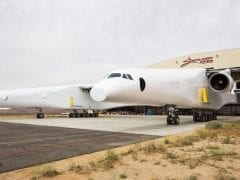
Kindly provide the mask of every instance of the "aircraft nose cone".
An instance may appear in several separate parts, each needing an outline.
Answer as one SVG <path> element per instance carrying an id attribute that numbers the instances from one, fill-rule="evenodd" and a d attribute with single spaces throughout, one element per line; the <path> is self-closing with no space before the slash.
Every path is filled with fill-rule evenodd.
<path id="1" fill-rule="evenodd" d="M 94 87 L 96 88 L 94 88 L 90 91 L 90 95 L 93 100 L 96 101 L 100 102 L 105 100 L 107 96 L 107 93 L 103 90 L 105 89 Z"/>

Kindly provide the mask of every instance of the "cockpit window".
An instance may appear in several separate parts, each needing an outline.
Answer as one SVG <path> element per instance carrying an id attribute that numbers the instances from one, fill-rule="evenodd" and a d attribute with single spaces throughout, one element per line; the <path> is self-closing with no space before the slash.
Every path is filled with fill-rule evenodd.
<path id="1" fill-rule="evenodd" d="M 129 74 L 124 74 L 123 73 L 122 78 L 126 79 L 133 80 L 132 76 Z"/>
<path id="2" fill-rule="evenodd" d="M 122 78 L 128 79 L 127 75 L 125 74 L 123 74 Z"/>
<path id="3" fill-rule="evenodd" d="M 125 79 L 132 80 L 133 80 L 132 76 L 129 74 L 113 73 L 111 73 L 111 74 L 106 77 L 108 78 L 112 78 L 121 77 Z"/>
<path id="4" fill-rule="evenodd" d="M 127 74 L 128 79 L 133 80 L 132 76 L 129 74 Z"/>
<path id="5" fill-rule="evenodd" d="M 121 77 L 121 73 L 112 73 L 107 77 L 110 78 Z"/>

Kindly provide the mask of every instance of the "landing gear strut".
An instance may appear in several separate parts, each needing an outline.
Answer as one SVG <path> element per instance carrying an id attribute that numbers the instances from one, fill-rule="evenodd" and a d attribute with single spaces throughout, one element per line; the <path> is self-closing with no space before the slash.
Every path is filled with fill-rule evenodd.
<path id="1" fill-rule="evenodd" d="M 44 113 L 43 113 L 41 108 L 39 108 L 39 112 L 36 114 L 36 118 L 39 119 L 44 119 L 45 116 Z"/>
<path id="2" fill-rule="evenodd" d="M 169 108 L 168 106 L 168 110 L 167 123 L 169 125 L 180 125 L 180 119 L 177 113 L 177 110 L 173 107 L 175 106 L 170 106 Z"/>
<path id="3" fill-rule="evenodd" d="M 205 122 L 215 120 L 217 120 L 217 116 L 215 112 L 212 110 L 194 110 L 193 113 L 193 121 L 196 122 Z"/>

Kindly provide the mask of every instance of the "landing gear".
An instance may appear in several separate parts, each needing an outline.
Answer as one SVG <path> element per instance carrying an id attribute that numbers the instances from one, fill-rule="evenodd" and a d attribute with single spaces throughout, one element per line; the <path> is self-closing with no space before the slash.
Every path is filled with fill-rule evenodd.
<path id="1" fill-rule="evenodd" d="M 168 112 L 167 121 L 167 125 L 180 125 L 180 119 L 175 108 L 173 106 L 169 106 L 171 107 L 168 107 Z"/>
<path id="2" fill-rule="evenodd" d="M 79 113 L 75 110 L 72 111 L 74 112 L 69 114 L 69 118 L 75 118 L 80 117 L 80 113 Z"/>
<path id="3" fill-rule="evenodd" d="M 41 108 L 39 108 L 39 112 L 36 114 L 36 118 L 39 119 L 44 119 L 45 116 L 44 113 L 43 113 Z"/>
<path id="4" fill-rule="evenodd" d="M 212 110 L 194 110 L 193 113 L 193 121 L 196 122 L 205 122 L 215 120 L 217 120 L 217 116 L 215 112 Z"/>
<path id="5" fill-rule="evenodd" d="M 84 117 L 98 117 L 99 112 L 98 111 L 90 110 L 79 110 L 80 112 L 77 111 L 77 110 L 73 110 L 73 112 L 69 114 L 69 118 L 73 118 Z"/>

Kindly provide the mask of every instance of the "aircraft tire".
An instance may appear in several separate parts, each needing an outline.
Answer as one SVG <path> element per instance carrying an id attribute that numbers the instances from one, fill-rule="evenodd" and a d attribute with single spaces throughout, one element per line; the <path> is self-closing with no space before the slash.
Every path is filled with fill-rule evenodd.
<path id="1" fill-rule="evenodd" d="M 167 118 L 167 125 L 173 124 L 172 123 L 172 119 L 169 115 Z"/>
<path id="2" fill-rule="evenodd" d="M 70 113 L 69 116 L 69 118 L 74 118 L 74 113 Z"/>
<path id="3" fill-rule="evenodd" d="M 44 113 L 37 113 L 36 118 L 39 119 L 44 119 Z"/>
<path id="4" fill-rule="evenodd" d="M 206 121 L 210 121 L 210 115 L 208 114 L 206 114 Z"/>
<path id="5" fill-rule="evenodd" d="M 194 114 L 193 117 L 193 121 L 195 122 L 199 122 L 199 116 L 196 114 Z"/>
<path id="6" fill-rule="evenodd" d="M 213 117 L 211 113 L 209 116 L 209 121 L 212 121 L 213 119 Z"/>
<path id="7" fill-rule="evenodd" d="M 180 119 L 178 115 L 175 115 L 173 119 L 174 121 L 175 126 L 176 125 L 180 125 Z"/>
<path id="8" fill-rule="evenodd" d="M 202 115 L 199 115 L 199 122 L 202 122 Z"/>
<path id="9" fill-rule="evenodd" d="M 215 113 L 213 116 L 213 120 L 217 120 L 217 115 Z"/>
<path id="10" fill-rule="evenodd" d="M 202 122 L 206 122 L 207 120 L 206 114 L 203 114 L 202 117 Z"/>
<path id="11" fill-rule="evenodd" d="M 98 113 L 94 113 L 94 117 L 99 117 L 99 114 Z"/>

